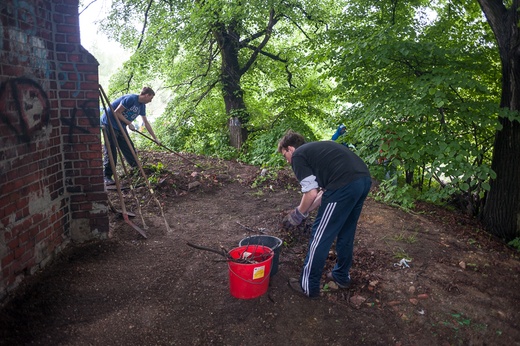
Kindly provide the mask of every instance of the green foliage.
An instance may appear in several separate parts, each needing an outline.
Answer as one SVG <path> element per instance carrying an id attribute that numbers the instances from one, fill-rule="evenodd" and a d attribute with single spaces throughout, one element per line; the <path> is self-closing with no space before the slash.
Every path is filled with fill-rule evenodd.
<path id="1" fill-rule="evenodd" d="M 258 188 L 264 186 L 270 182 L 270 181 L 274 181 L 278 178 L 278 174 L 276 170 L 266 170 L 265 173 L 262 173 L 256 176 L 255 179 L 251 185 L 252 188 Z"/>
<path id="2" fill-rule="evenodd" d="M 263 129 L 252 132 L 248 141 L 247 146 L 240 157 L 240 159 L 251 164 L 278 167 L 280 167 L 286 164 L 284 157 L 277 152 L 278 142 L 286 132 L 288 128 L 300 133 L 305 137 L 307 141 L 312 141 L 316 140 L 312 129 L 306 123 L 301 120 L 287 117 L 287 119 L 277 124 L 272 128 Z"/>
<path id="3" fill-rule="evenodd" d="M 143 3 L 135 0 L 114 2 L 114 10 L 105 24 L 106 30 L 130 47 L 134 47 L 134 53 L 131 58 L 112 80 L 111 89 L 119 91 L 133 89 L 158 75 L 172 92 L 171 104 L 160 123 L 165 124 L 187 127 L 178 134 L 169 134 L 167 141 L 174 146 L 183 146 L 187 150 L 227 157 L 238 154 L 225 147 L 227 118 L 238 113 L 248 131 L 264 130 L 278 120 L 279 114 L 300 116 L 296 113 L 307 112 L 304 116 L 309 125 L 322 125 L 308 112 L 323 113 L 327 104 L 328 94 L 325 90 L 329 87 L 316 71 L 314 62 L 309 57 L 309 41 L 325 27 L 325 23 L 335 6 L 332 2 L 308 0 L 295 4 L 254 1 L 239 3 L 216 0 L 195 3 L 179 1 L 169 3 L 161 2 Z M 199 122 L 209 125 L 203 133 L 194 127 Z M 277 30 L 265 32 L 270 19 Z M 237 83 L 236 88 L 230 84 L 228 74 L 233 74 L 233 81 Z M 167 131 L 174 131 L 169 125 L 163 134 L 168 135 Z M 246 106 L 240 105 L 242 96 Z M 145 13 L 147 21 L 143 23 L 142 19 Z M 261 53 L 254 48 L 261 46 Z"/>
<path id="4" fill-rule="evenodd" d="M 508 241 L 508 245 L 513 247 L 517 249 L 517 251 L 519 251 L 520 253 L 520 238 L 518 237 L 514 239 L 509 242 Z"/>
<path id="5" fill-rule="evenodd" d="M 417 197 L 417 193 L 410 185 L 406 185 L 401 187 L 393 184 L 391 180 L 383 180 L 380 184 L 378 190 L 372 196 L 375 200 L 383 202 L 387 204 L 396 206 L 405 210 L 413 209 L 415 205 L 415 201 Z"/>
<path id="6" fill-rule="evenodd" d="M 152 172 L 152 173 L 156 173 L 160 174 L 164 172 L 164 165 L 160 161 L 155 164 L 149 164 L 144 166 L 143 168 L 145 168 Z"/>
<path id="7" fill-rule="evenodd" d="M 332 44 L 349 41 L 348 46 L 339 44 L 339 51 L 320 50 L 317 54 L 328 54 L 333 64 L 330 73 L 339 78 L 340 83 L 336 91 L 337 97 L 346 100 L 342 118 L 359 155 L 372 164 L 383 158 L 392 160 L 398 171 L 406 174 L 406 183 L 417 187 L 420 193 L 426 187 L 430 198 L 447 198 L 454 193 L 472 196 L 468 200 L 479 202 L 489 188 L 489 181 L 495 174 L 490 168 L 494 133 L 497 127 L 500 81 L 495 44 L 489 29 L 482 20 L 477 4 L 451 7 L 449 13 L 442 4 L 435 8 L 437 18 L 419 16 L 426 4 L 414 3 L 394 11 L 392 20 L 380 20 L 387 14 L 384 3 L 375 8 L 372 3 L 355 2 L 348 6 L 349 19 L 339 22 L 327 38 Z M 398 195 L 385 191 L 385 198 L 391 200 L 409 195 L 404 191 Z M 381 178 L 382 168 L 373 165 L 370 170 Z M 442 192 L 432 195 L 432 185 Z M 391 190 L 402 189 L 394 186 Z"/>
<path id="8" fill-rule="evenodd" d="M 116 93 L 159 77 L 171 94 L 171 100 L 163 115 L 155 123 L 156 132 L 165 145 L 177 151 L 186 151 L 228 159 L 236 158 L 255 165 L 281 167 L 287 163 L 276 151 L 278 141 L 288 128 L 300 132 L 310 141 L 330 138 L 340 122 L 347 126 L 347 132 L 341 140 L 355 145 L 357 154 L 368 163 L 373 176 L 382 182 L 376 199 L 411 209 L 417 198 L 441 204 L 459 195 L 471 203 L 475 214 L 479 212 L 484 196 L 496 174 L 490 167 L 495 133 L 500 128 L 499 117 L 518 121 L 518 113 L 499 109 L 501 71 L 494 36 L 483 18 L 478 3 L 467 1 L 452 3 L 415 0 L 398 6 L 391 1 L 320 2 L 308 0 L 294 4 L 261 2 L 235 3 L 213 0 L 203 2 L 152 2 L 147 14 L 147 25 L 142 36 L 142 17 L 149 4 L 132 0 L 116 2 L 107 29 L 136 52 L 111 81 L 111 89 Z M 226 109 L 222 69 L 223 53 L 229 46 L 214 39 L 228 28 L 240 39 L 235 41 L 240 72 L 239 81 L 245 109 L 238 109 L 249 134 L 246 144 L 239 151 L 229 145 L 228 118 L 234 110 Z M 263 32 L 272 9 L 278 21 L 261 53 L 251 49 L 264 39 Z M 384 178 L 388 168 L 378 163 L 388 159 L 397 175 L 397 184 Z M 251 58 L 258 53 L 253 64 L 247 65 Z"/>
<path id="9" fill-rule="evenodd" d="M 401 248 L 398 248 L 393 251 L 393 258 L 397 260 L 400 260 L 404 259 L 407 261 L 412 261 L 413 259 L 406 251 Z"/>

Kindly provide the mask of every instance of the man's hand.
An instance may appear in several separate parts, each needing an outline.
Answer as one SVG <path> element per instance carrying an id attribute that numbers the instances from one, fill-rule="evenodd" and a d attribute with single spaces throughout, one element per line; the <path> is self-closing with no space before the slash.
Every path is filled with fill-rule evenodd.
<path id="1" fill-rule="evenodd" d="M 136 130 L 133 124 L 131 123 L 126 126 L 132 131 L 135 131 Z"/>
<path id="2" fill-rule="evenodd" d="M 287 215 L 285 217 L 283 221 L 283 225 L 286 226 L 297 226 L 309 215 L 307 214 L 302 214 L 299 210 L 297 206 L 296 208 Z"/>

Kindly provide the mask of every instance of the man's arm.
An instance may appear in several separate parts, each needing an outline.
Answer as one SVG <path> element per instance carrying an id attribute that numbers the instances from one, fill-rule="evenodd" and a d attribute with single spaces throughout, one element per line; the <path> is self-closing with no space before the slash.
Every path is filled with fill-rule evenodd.
<path id="1" fill-rule="evenodd" d="M 318 189 L 312 189 L 303 194 L 300 204 L 297 209 L 303 214 L 305 214 L 317 208 L 321 203 L 322 191 L 318 192 Z"/>
<path id="2" fill-rule="evenodd" d="M 160 143 L 160 142 L 157 138 L 150 123 L 148 121 L 146 116 L 141 116 L 146 129 L 147 129 L 148 133 L 154 138 L 156 142 Z"/>
<path id="3" fill-rule="evenodd" d="M 323 192 L 323 190 L 320 190 L 315 198 L 313 202 L 307 211 L 307 213 L 308 213 L 314 210 L 320 206 L 321 204 Z"/>
<path id="4" fill-rule="evenodd" d="M 297 226 L 307 217 L 309 212 L 317 208 L 321 203 L 322 191 L 318 191 L 317 187 L 304 193 L 301 200 L 300 205 L 288 214 L 284 219 L 284 227 Z"/>

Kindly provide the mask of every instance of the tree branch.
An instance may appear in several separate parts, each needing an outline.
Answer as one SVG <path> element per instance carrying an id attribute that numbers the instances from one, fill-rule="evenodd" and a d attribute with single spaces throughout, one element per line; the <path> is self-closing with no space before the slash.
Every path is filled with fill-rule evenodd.
<path id="1" fill-rule="evenodd" d="M 139 49 L 143 41 L 146 28 L 148 19 L 148 14 L 150 9 L 153 2 L 153 0 L 150 0 L 148 4 L 147 8 L 145 12 L 145 16 L 142 30 L 140 40 L 137 46 L 137 50 Z"/>
<path id="2" fill-rule="evenodd" d="M 260 49 L 259 53 L 270 58 L 274 60 L 279 61 L 286 63 L 288 61 L 285 59 L 281 58 L 277 55 L 261 50 Z M 247 45 L 246 48 L 248 48 L 254 51 L 258 51 L 258 47 Z"/>
<path id="3" fill-rule="evenodd" d="M 240 75 L 244 74 L 251 66 L 255 61 L 257 59 L 258 55 L 263 48 L 267 43 L 269 40 L 271 36 L 272 30 L 274 26 L 278 21 L 278 19 L 274 16 L 275 14 L 273 9 L 271 9 L 270 12 L 269 20 L 265 33 L 263 41 L 255 48 L 253 53 L 249 59 L 246 63 L 242 69 L 241 67 L 240 72 L 239 70 Z"/>
<path id="4" fill-rule="evenodd" d="M 98 0 L 94 0 L 92 1 L 81 10 L 82 11 L 77 14 L 80 15 L 91 5 L 97 1 Z"/>

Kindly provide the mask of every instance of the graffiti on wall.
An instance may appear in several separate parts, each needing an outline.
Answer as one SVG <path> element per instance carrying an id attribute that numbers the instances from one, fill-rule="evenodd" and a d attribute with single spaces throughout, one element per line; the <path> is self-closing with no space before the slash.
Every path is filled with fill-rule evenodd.
<path id="1" fill-rule="evenodd" d="M 32 69 L 35 74 L 42 78 L 48 79 L 51 75 L 51 65 L 48 60 L 49 52 L 43 39 L 36 36 L 38 25 L 39 25 L 35 5 L 27 1 L 19 0 L 13 0 L 11 4 L 1 4 L 0 9 L 5 11 L 15 19 L 11 26 L 4 28 L 0 21 L 0 32 L 2 39 L 6 33 L 9 44 L 9 51 L 4 51 L 3 40 L 0 40 L 0 53 L 2 60 L 12 65 L 26 66 Z"/>
<path id="2" fill-rule="evenodd" d="M 72 64 L 71 66 L 74 71 L 75 72 L 67 72 L 63 71 L 65 67 L 64 68 L 64 64 L 59 64 L 59 67 L 62 71 L 58 73 L 58 78 L 60 81 L 60 86 L 64 86 L 67 82 L 73 82 L 75 85 L 75 90 L 72 94 L 73 97 L 77 97 L 79 94 L 81 87 L 81 75 L 79 72 L 76 64 Z M 74 73 L 75 79 L 75 81 L 70 79 L 69 77 L 69 73 Z"/>
<path id="3" fill-rule="evenodd" d="M 68 126 L 69 131 L 68 135 L 68 139 L 69 143 L 73 144 L 73 136 L 75 129 L 85 134 L 90 133 L 90 130 L 78 125 L 78 121 L 76 120 L 80 117 L 83 117 L 87 119 L 92 128 L 99 127 L 100 125 L 99 118 L 96 113 L 97 104 L 97 100 L 87 100 L 78 107 L 76 107 L 72 110 L 70 120 L 69 118 L 61 117 L 61 120 L 64 125 Z"/>
<path id="4" fill-rule="evenodd" d="M 0 118 L 18 137 L 21 141 L 30 142 L 35 133 L 45 127 L 49 123 L 50 115 L 50 102 L 46 93 L 43 89 L 36 81 L 26 78 L 14 78 L 0 84 Z M 73 143 L 73 135 L 77 130 L 81 133 L 90 133 L 90 129 L 99 127 L 99 118 L 96 112 L 97 106 L 97 100 L 86 100 L 77 107 L 72 108 L 70 119 L 62 116 L 60 120 L 68 129 L 68 137 L 69 143 Z M 78 118 L 86 118 L 90 126 L 87 128 L 79 125 Z"/>
<path id="5" fill-rule="evenodd" d="M 40 130 L 48 124 L 50 116 L 50 103 L 47 94 L 39 84 L 33 80 L 26 78 L 14 78 L 0 84 L 0 117 L 5 124 L 9 126 L 22 141 L 29 142 L 36 131 Z"/>

